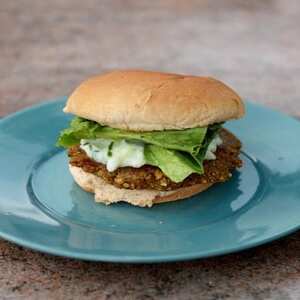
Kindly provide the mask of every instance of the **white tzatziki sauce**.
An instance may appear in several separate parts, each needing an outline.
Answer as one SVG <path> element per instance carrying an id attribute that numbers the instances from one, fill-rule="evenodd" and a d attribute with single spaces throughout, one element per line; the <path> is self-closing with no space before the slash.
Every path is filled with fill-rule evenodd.
<path id="1" fill-rule="evenodd" d="M 120 167 L 130 166 L 132 167 L 139 168 L 145 164 L 144 151 L 144 145 L 143 143 L 120 140 L 116 141 L 108 139 L 96 139 L 92 140 L 82 139 L 80 143 L 80 148 L 85 151 L 88 157 L 96 161 L 106 165 L 108 171 L 112 172 L 113 171 Z"/>

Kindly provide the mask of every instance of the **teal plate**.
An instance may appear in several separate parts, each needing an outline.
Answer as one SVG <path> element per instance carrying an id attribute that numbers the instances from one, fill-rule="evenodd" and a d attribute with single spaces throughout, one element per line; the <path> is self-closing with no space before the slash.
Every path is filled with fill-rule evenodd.
<path id="1" fill-rule="evenodd" d="M 219 184 L 200 194 L 183 201 L 157 205 L 150 209 L 134 207 L 124 203 L 108 206 L 94 203 L 92 195 L 81 190 L 73 181 L 67 167 L 67 157 L 65 151 L 54 146 L 59 131 L 66 127 L 71 117 L 63 114 L 62 109 L 66 99 L 60 99 L 27 109 L 0 120 L 0 236 L 17 244 L 44 252 L 63 256 L 89 260 L 117 262 L 159 262 L 185 260 L 219 255 L 242 250 L 274 240 L 300 228 L 300 123 L 295 120 L 280 113 L 253 104 L 247 103 L 247 115 L 244 119 L 229 123 L 228 127 L 242 140 L 244 146 L 242 156 L 245 165 L 233 174 L 232 180 L 223 184 Z"/>

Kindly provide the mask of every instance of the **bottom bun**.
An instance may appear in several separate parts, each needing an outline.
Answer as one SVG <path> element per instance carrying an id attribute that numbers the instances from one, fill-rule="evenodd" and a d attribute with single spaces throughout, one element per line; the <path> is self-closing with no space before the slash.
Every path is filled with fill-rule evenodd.
<path id="1" fill-rule="evenodd" d="M 69 165 L 70 171 L 76 183 L 83 189 L 88 192 L 95 193 L 95 202 L 101 202 L 108 205 L 109 204 L 123 201 L 138 206 L 143 207 L 147 206 L 150 207 L 154 204 L 173 201 L 183 199 L 192 196 L 209 188 L 213 184 L 197 184 L 189 187 L 185 187 L 170 191 L 146 190 L 139 190 L 121 189 L 107 183 L 100 177 L 84 171 L 80 168 Z"/>

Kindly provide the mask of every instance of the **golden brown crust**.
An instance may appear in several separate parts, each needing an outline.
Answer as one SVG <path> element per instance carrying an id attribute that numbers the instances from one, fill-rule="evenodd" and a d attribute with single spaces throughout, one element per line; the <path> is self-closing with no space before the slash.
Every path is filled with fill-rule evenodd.
<path id="1" fill-rule="evenodd" d="M 68 100 L 64 111 L 112 127 L 132 130 L 145 131 L 171 129 L 180 129 L 197 127 L 225 121 L 229 119 L 240 118 L 244 113 L 244 105 L 239 96 L 230 88 L 221 82 L 212 78 L 135 70 L 116 71 L 91 78 L 83 82 L 73 93 Z"/>

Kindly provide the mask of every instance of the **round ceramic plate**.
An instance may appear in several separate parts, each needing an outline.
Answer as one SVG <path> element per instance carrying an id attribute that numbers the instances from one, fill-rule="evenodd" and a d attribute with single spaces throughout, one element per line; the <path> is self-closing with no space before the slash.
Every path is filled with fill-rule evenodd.
<path id="1" fill-rule="evenodd" d="M 162 204 L 149 208 L 134 207 L 124 203 L 107 206 L 95 203 L 92 195 L 80 189 L 73 181 L 67 166 L 67 156 L 64 150 L 54 146 L 60 130 L 66 127 L 71 117 L 61 112 L 66 98 L 55 100 L 19 112 L 0 121 L 0 237 L 26 247 L 53 254 L 81 259 L 117 262 L 160 262 L 192 259 L 224 254 L 252 247 L 278 238 L 298 229 L 300 225 L 300 123 L 280 113 L 248 103 L 246 117 L 240 121 L 229 122 L 228 126 L 242 141 L 244 146 L 242 156 L 245 165 L 233 174 L 232 180 L 226 183 L 217 185 L 202 193 L 184 201 Z"/>

